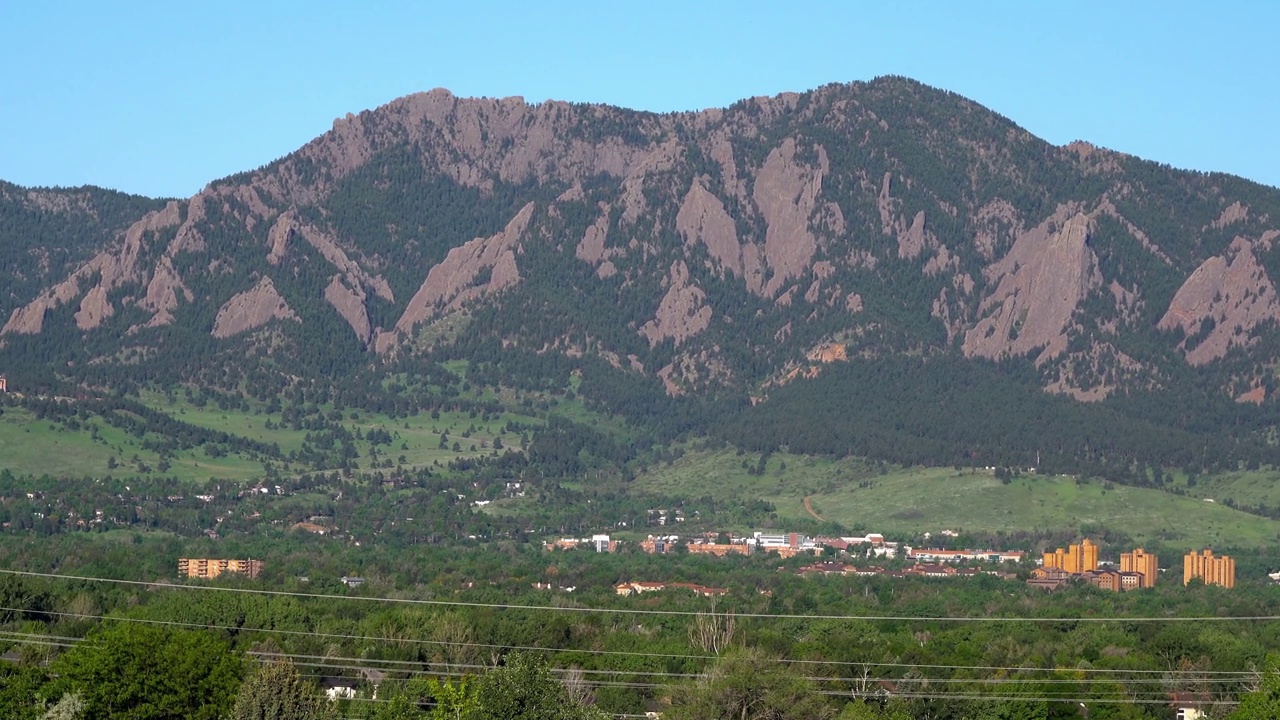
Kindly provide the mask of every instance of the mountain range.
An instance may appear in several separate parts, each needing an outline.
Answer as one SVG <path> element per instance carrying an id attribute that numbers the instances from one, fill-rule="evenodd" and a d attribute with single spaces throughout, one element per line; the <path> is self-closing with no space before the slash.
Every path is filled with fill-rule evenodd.
<path id="1" fill-rule="evenodd" d="M 1053 146 L 975 102 L 901 77 L 742 100 L 725 109 L 659 115 L 600 105 L 459 97 L 437 89 L 335 120 L 331 131 L 263 168 L 215 181 L 190 199 L 148 199 L 97 189 L 31 189 L 0 183 L 0 360 L 13 376 L 104 386 L 121 376 L 203 382 L 231 364 L 290 379 L 393 371 L 446 359 L 464 359 L 502 381 L 561 388 L 583 368 L 650 396 L 720 399 L 739 409 L 781 398 L 793 385 L 859 381 L 852 369 L 892 361 L 997 374 L 1019 387 L 1189 430 L 1272 427 L 1280 302 L 1274 283 L 1280 268 L 1280 190 L 1227 175 L 1183 171 L 1082 142 Z M 1204 412 L 1223 415 L 1213 428 L 1196 425 Z"/>

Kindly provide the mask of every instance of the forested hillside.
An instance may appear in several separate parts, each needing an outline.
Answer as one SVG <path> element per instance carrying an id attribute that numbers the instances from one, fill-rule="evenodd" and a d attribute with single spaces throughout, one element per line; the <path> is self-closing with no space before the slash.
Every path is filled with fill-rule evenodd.
<path id="1" fill-rule="evenodd" d="M 15 389 L 72 396 L 131 392 L 149 382 L 264 398 L 319 388 L 366 403 L 396 402 L 386 389 L 397 374 L 437 374 L 442 363 L 465 361 L 478 387 L 581 396 L 598 413 L 623 416 L 657 442 L 708 433 L 762 452 L 787 447 L 822 454 L 867 454 L 898 462 L 1046 465 L 1054 469 L 1133 475 L 1154 464 L 1214 470 L 1274 461 L 1276 329 L 1280 306 L 1272 278 L 1280 269 L 1280 191 L 1223 175 L 1183 172 L 1084 143 L 1053 147 L 985 107 L 899 77 L 737 102 L 729 108 L 659 115 L 603 106 L 459 98 L 439 89 L 336 120 L 331 131 L 271 165 L 214 182 L 193 198 L 162 202 L 93 190 L 51 191 L 4 187 L 0 215 L 6 282 L 0 363 Z M 418 402 L 439 406 L 449 399 L 436 384 Z"/>

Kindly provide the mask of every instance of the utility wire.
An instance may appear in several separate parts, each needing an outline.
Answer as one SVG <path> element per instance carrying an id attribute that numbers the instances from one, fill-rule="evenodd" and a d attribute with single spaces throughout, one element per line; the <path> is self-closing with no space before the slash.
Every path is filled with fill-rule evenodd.
<path id="1" fill-rule="evenodd" d="M 155 588 L 316 599 L 447 607 L 461 607 L 524 611 L 683 617 L 695 617 L 708 614 L 701 611 L 660 610 L 572 606 L 538 606 L 502 603 L 327 594 L 252 588 L 239 588 L 204 585 L 190 585 L 165 582 L 143 581 L 0 569 L 0 574 L 85 582 L 98 582 Z M 1173 622 L 1255 622 L 1280 620 L 1280 615 L 1233 616 L 1136 616 L 1084 617 L 930 616 L 734 613 L 734 617 L 746 619 L 812 620 L 887 622 L 1044 623 L 1080 622 L 1097 623 L 1133 622 L 1144 623 Z"/>
<path id="2" fill-rule="evenodd" d="M 669 654 L 634 651 L 619 651 L 544 647 L 443 641 L 408 638 L 389 638 L 376 636 L 277 629 L 101 615 L 50 611 L 29 611 L 33 614 L 207 630 L 220 630 L 229 632 L 274 634 L 328 639 L 369 641 L 387 644 L 439 645 L 449 647 L 468 647 L 499 650 L 507 652 L 523 650 L 534 652 L 690 660 L 718 660 L 716 655 Z M 956 665 L 863 661 L 849 661 L 781 658 L 777 662 L 790 664 L 923 669 L 1007 672 L 1062 672 L 1104 674 L 1245 676 L 1257 675 L 1249 671 L 1175 670 L 1158 670 L 1103 668 Z M 0 607 L 0 612 L 29 612 L 21 608 Z"/>

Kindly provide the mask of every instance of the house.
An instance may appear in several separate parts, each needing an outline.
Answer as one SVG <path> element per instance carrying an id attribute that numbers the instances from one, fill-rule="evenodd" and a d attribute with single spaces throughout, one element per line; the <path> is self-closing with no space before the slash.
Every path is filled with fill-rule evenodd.
<path id="1" fill-rule="evenodd" d="M 1169 696 L 1171 708 L 1175 711 L 1177 720 L 1204 720 L 1207 716 L 1202 708 L 1211 698 L 1207 693 L 1199 692 L 1172 692 Z"/>
<path id="2" fill-rule="evenodd" d="M 642 594 L 646 592 L 660 591 L 666 588 L 666 584 L 659 582 L 632 581 L 621 583 L 615 586 L 615 591 L 617 595 L 626 596 Z"/>
<path id="3" fill-rule="evenodd" d="M 7 380 L 4 376 L 0 376 L 0 393 L 3 393 L 7 392 Z"/>
<path id="4" fill-rule="evenodd" d="M 728 593 L 729 589 L 703 586 L 692 583 L 685 583 L 681 582 L 673 583 L 631 581 L 615 585 L 615 593 L 620 596 L 638 595 L 647 592 L 659 591 L 669 589 L 687 589 L 703 597 L 708 597 L 724 595 Z"/>
<path id="5" fill-rule="evenodd" d="M 320 682 L 320 688 L 329 700 L 334 701 L 341 699 L 353 699 L 356 695 L 356 681 L 351 679 L 334 677 L 323 677 Z"/>
<path id="6" fill-rule="evenodd" d="M 343 576 L 340 580 L 343 584 L 349 588 L 357 588 L 363 585 L 366 581 L 365 578 L 352 576 Z"/>
<path id="7" fill-rule="evenodd" d="M 800 575 L 815 575 L 819 574 L 824 575 L 846 575 L 857 569 L 854 566 L 843 563 L 835 562 L 820 562 L 799 568 L 796 572 Z"/>
<path id="8" fill-rule="evenodd" d="M 329 528 L 310 522 L 298 522 L 291 526 L 290 530 L 299 530 L 309 532 L 320 535 L 325 535 L 329 532 Z"/>
<path id="9" fill-rule="evenodd" d="M 667 587 L 689 590 L 702 597 L 709 597 L 726 595 L 730 591 L 726 588 L 719 588 L 703 586 L 691 583 L 672 583 Z"/>

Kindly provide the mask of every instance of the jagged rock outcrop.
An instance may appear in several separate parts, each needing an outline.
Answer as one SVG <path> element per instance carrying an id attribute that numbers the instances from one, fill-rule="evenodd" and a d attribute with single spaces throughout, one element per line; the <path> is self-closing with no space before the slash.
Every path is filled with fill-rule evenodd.
<path id="1" fill-rule="evenodd" d="M 358 285 L 349 288 L 342 280 L 342 276 L 335 275 L 325 290 L 324 297 L 335 310 L 346 320 L 362 343 L 367 344 L 372 340 L 372 331 L 365 303 L 367 298 L 362 288 Z"/>
<path id="2" fill-rule="evenodd" d="M 669 337 L 678 346 L 690 338 L 706 330 L 710 323 L 713 313 L 711 308 L 705 304 L 706 295 L 700 288 L 690 283 L 688 267 L 682 262 L 675 262 L 670 269 L 668 289 L 657 310 L 655 318 L 640 328 L 640 334 L 647 338 L 651 346 Z"/>
<path id="3" fill-rule="evenodd" d="M 263 276 L 253 288 L 236 295 L 221 307 L 215 319 L 211 334 L 220 339 L 230 337 L 262 326 L 275 319 L 297 321 L 298 317 L 279 294 L 270 278 Z"/>
<path id="4" fill-rule="evenodd" d="M 1096 256 L 1088 246 L 1089 219 L 1078 211 L 1063 220 L 1072 208 L 1062 207 L 1054 216 L 1019 237 L 1005 257 L 986 270 L 987 279 L 996 289 L 981 302 L 980 311 L 983 316 L 965 335 L 963 349 L 966 355 L 993 358 L 1027 354 L 1038 349 L 1037 364 L 1063 353 L 1073 315 L 1086 294 L 1102 284 Z"/>
<path id="5" fill-rule="evenodd" d="M 11 333 L 34 334 L 42 331 L 45 313 L 72 301 L 84 291 L 83 285 L 96 278 L 96 282 L 83 298 L 75 318 L 78 329 L 89 330 L 99 327 L 103 321 L 116 314 L 108 297 L 109 292 L 130 283 L 140 283 L 149 269 L 140 266 L 139 261 L 150 238 L 160 231 L 178 225 L 181 221 L 181 208 L 175 200 L 162 209 L 148 214 L 127 229 L 116 248 L 100 253 L 65 280 L 46 291 L 30 303 L 14 311 L 1 331 L 0 335 Z"/>
<path id="6" fill-rule="evenodd" d="M 1161 330 L 1182 329 L 1188 337 L 1182 344 L 1188 362 L 1193 365 L 1202 365 L 1222 357 L 1233 347 L 1246 346 L 1254 341 L 1250 333 L 1261 323 L 1280 320 L 1280 304 L 1273 284 L 1254 253 L 1254 243 L 1242 237 L 1236 237 L 1224 255 L 1211 257 L 1198 267 L 1178 290 L 1158 326 Z M 1271 249 L 1268 241 L 1264 249 Z"/>
<path id="7" fill-rule="evenodd" d="M 267 167 L 212 183 L 186 202 L 150 201 L 111 223 L 91 247 L 61 258 L 56 247 L 22 247 L 20 269 L 34 280 L 4 296 L 5 334 L 40 333 L 56 318 L 60 330 L 112 328 L 135 335 L 137 345 L 156 351 L 149 328 L 201 329 L 219 306 L 216 335 L 229 338 L 277 318 L 298 320 L 284 296 L 308 319 L 331 308 L 365 346 L 383 353 L 421 333 L 433 346 L 491 331 L 502 348 L 617 359 L 617 366 L 680 393 L 731 380 L 753 388 L 806 365 L 805 352 L 830 338 L 848 339 L 850 355 L 945 354 L 958 349 L 972 358 L 1030 357 L 1038 363 L 1037 385 L 1084 400 L 1158 384 L 1172 375 L 1161 329 L 1181 328 L 1187 362 L 1203 367 L 1241 346 L 1276 353 L 1252 338 L 1280 313 L 1265 267 L 1275 267 L 1271 217 L 1280 217 L 1280 198 L 1230 179 L 1135 166 L 1132 158 L 1083 143 L 1054 147 L 971 102 L 898 78 L 744 100 L 728 108 L 660 115 L 594 105 L 459 98 L 439 89 L 336 120 L 330 132 Z M 0 186 L 0 212 L 102 213 L 83 193 Z M 1233 397 L 1245 393 L 1276 358 L 1250 358 L 1215 379 Z M 506 316 L 534 307 L 556 316 L 482 329 L 469 309 L 490 302 Z M 282 324 L 281 352 L 309 334 Z M 100 332 L 93 341 L 104 362 L 113 355 Z M 1222 248 L 1233 233 L 1254 240 Z"/>
<path id="8" fill-rule="evenodd" d="M 377 350 L 382 353 L 389 349 L 397 338 L 408 335 L 416 325 L 440 313 L 458 310 L 467 302 L 509 287 L 521 280 L 515 257 L 516 249 L 532 218 L 535 205 L 530 201 L 508 223 L 502 232 L 487 238 L 478 238 L 451 250 L 442 262 L 430 269 L 425 280 L 413 297 L 392 331 L 380 334 L 377 340 Z"/>
<path id="9" fill-rule="evenodd" d="M 763 250 L 767 266 L 773 272 L 764 289 L 766 295 L 772 297 L 789 281 L 807 273 L 817 248 L 817 240 L 810 231 L 809 222 L 814 213 L 822 187 L 823 178 L 829 167 L 826 151 L 821 145 L 816 146 L 817 166 L 811 166 L 797 159 L 797 144 L 793 138 L 786 138 L 779 147 L 771 151 L 756 177 L 753 196 L 767 223 L 767 229 Z"/>
<path id="10" fill-rule="evenodd" d="M 880 217 L 882 231 L 888 235 L 896 236 L 898 243 L 898 257 L 902 259 L 914 260 L 927 249 L 936 246 L 936 242 L 926 231 L 926 216 L 924 210 L 917 211 L 909 223 L 896 213 L 900 203 L 891 196 L 892 174 L 887 172 L 883 176 L 879 195 L 877 199 L 877 207 Z"/>
<path id="11" fill-rule="evenodd" d="M 719 198 L 706 189 L 704 178 L 695 178 L 682 203 L 676 219 L 676 227 L 687 244 L 703 244 L 713 261 L 723 270 L 744 280 L 748 289 L 753 293 L 761 294 L 765 291 L 759 249 L 751 244 L 744 245 L 739 242 L 736 225 Z"/>

